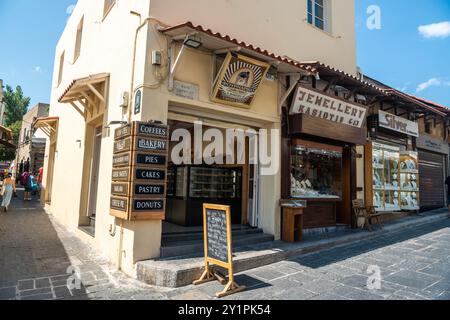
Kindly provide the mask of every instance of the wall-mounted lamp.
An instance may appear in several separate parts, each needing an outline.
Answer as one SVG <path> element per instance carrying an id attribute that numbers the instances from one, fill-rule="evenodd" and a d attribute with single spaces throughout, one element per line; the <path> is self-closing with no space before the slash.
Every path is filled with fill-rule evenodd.
<path id="1" fill-rule="evenodd" d="M 186 38 L 183 43 L 185 45 L 191 48 L 196 49 L 197 49 L 202 46 L 202 42 L 199 41 L 191 38 Z"/>
<path id="2" fill-rule="evenodd" d="M 106 129 L 110 129 L 111 126 L 118 125 L 126 125 L 129 123 L 126 121 L 112 121 L 104 128 Z"/>

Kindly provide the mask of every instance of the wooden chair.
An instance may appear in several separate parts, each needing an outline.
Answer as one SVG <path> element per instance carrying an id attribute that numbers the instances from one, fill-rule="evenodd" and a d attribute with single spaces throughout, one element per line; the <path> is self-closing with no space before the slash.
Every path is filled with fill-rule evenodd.
<path id="1" fill-rule="evenodd" d="M 373 223 L 371 222 L 375 219 L 377 224 L 378 223 L 381 229 L 383 229 L 383 225 L 380 218 L 382 214 L 376 212 L 376 207 L 374 206 L 366 207 L 363 200 L 358 199 L 352 201 L 356 222 L 360 218 L 364 218 L 365 220 L 365 227 L 367 226 L 368 229 L 371 233 Z"/>

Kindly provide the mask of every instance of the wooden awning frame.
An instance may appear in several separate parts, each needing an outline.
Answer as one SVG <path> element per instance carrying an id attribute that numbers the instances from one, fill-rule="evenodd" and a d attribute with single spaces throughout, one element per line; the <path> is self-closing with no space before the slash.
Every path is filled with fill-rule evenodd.
<path id="1" fill-rule="evenodd" d="M 44 118 L 38 118 L 33 122 L 32 127 L 35 129 L 39 129 L 47 135 L 52 143 L 52 142 L 56 141 L 59 125 L 59 117 L 48 117 Z"/>
<path id="2" fill-rule="evenodd" d="M 100 73 L 102 74 L 91 75 L 84 78 L 73 80 L 69 86 L 58 100 L 61 103 L 69 103 L 85 120 L 90 115 L 94 115 L 94 108 L 96 108 L 98 113 L 101 106 L 105 106 L 107 98 L 106 98 L 109 81 L 109 73 Z"/>
<path id="3" fill-rule="evenodd" d="M 0 126 L 0 145 L 1 145 L 7 148 L 15 149 L 16 147 L 12 142 L 12 131 L 9 129 L 3 126 Z M 7 136 L 7 140 L 5 140 L 3 139 L 3 135 L 5 132 Z"/>

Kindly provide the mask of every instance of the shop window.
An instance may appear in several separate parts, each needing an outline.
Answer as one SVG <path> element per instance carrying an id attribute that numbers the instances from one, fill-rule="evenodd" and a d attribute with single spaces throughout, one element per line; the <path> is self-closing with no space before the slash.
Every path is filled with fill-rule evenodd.
<path id="1" fill-rule="evenodd" d="M 329 0 L 307 0 L 307 19 L 308 23 L 323 31 L 330 32 L 329 23 Z"/>
<path id="2" fill-rule="evenodd" d="M 74 55 L 74 62 L 77 60 L 80 55 L 81 51 L 81 48 L 83 31 L 84 17 L 83 17 L 80 22 L 77 29 L 76 41 Z"/>
<path id="3" fill-rule="evenodd" d="M 58 87 L 61 84 L 63 75 L 65 58 L 65 52 L 63 52 L 60 57 L 59 67 L 58 78 Z"/>
<path id="4" fill-rule="evenodd" d="M 291 161 L 291 196 L 301 198 L 317 198 L 340 199 L 342 196 L 342 168 L 343 164 L 342 157 L 342 151 L 327 150 L 316 148 L 309 148 L 299 145 L 292 146 Z"/>
<path id="5" fill-rule="evenodd" d="M 104 6 L 103 17 L 105 18 L 111 10 L 115 4 L 116 0 L 105 0 L 104 2 Z"/>

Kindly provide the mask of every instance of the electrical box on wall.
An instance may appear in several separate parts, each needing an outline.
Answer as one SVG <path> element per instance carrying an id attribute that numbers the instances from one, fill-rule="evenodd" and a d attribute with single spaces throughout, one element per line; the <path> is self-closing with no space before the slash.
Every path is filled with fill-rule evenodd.
<path id="1" fill-rule="evenodd" d="M 153 50 L 152 53 L 152 65 L 160 66 L 162 63 L 162 55 L 161 51 Z"/>
<path id="2" fill-rule="evenodd" d="M 124 108 L 128 107 L 129 101 L 129 93 L 124 91 L 124 92 L 121 93 L 119 101 L 120 101 L 119 103 L 120 107 Z"/>

